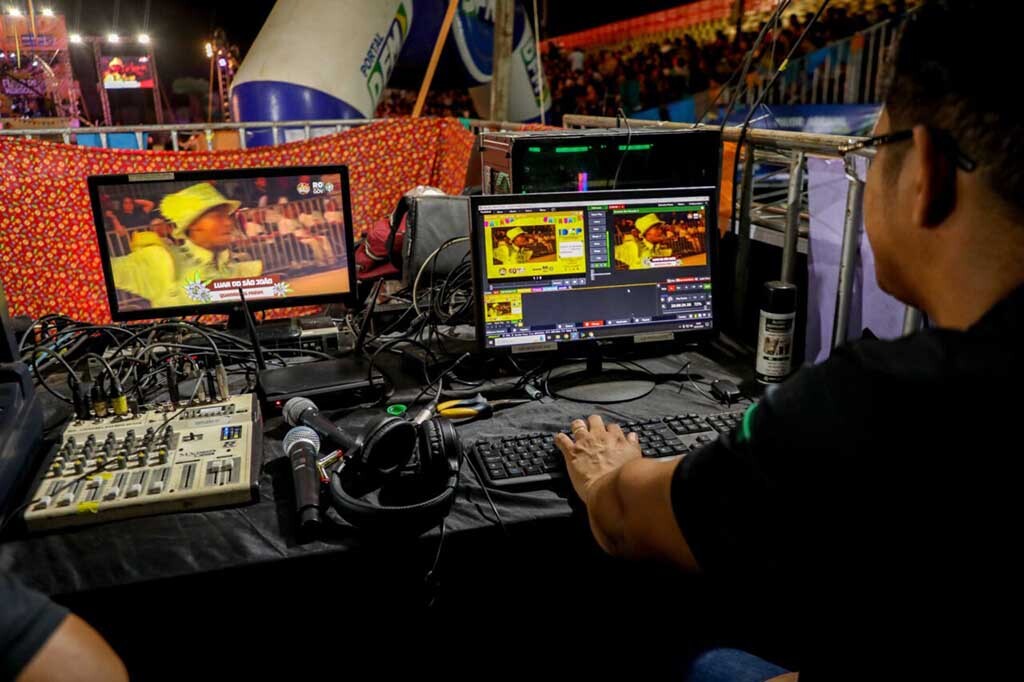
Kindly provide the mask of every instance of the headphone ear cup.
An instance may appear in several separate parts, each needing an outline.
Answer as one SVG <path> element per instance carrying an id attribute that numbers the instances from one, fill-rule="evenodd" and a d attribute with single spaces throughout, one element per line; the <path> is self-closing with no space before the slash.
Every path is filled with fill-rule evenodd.
<path id="1" fill-rule="evenodd" d="M 411 459 L 417 442 L 418 432 L 414 425 L 406 419 L 389 416 L 372 423 L 366 430 L 362 440 L 362 447 L 357 457 L 361 467 L 370 471 L 376 477 L 382 480 L 403 468 Z"/>
<path id="2" fill-rule="evenodd" d="M 452 423 L 446 419 L 436 418 L 423 423 L 415 432 L 415 446 L 418 450 L 418 471 L 415 476 L 420 481 L 417 501 L 397 501 L 392 498 L 390 486 L 401 483 L 401 479 L 388 478 L 382 481 L 376 469 L 369 468 L 376 487 L 369 488 L 360 485 L 367 464 L 356 459 L 336 470 L 332 475 L 329 488 L 334 508 L 342 518 L 356 526 L 376 530 L 418 534 L 441 522 L 450 510 L 454 501 L 458 473 L 462 456 L 461 441 Z M 378 427 L 397 428 L 383 421 Z M 377 442 L 378 448 L 396 441 Z M 381 435 L 391 435 L 388 430 L 381 430 Z M 398 420 L 411 427 L 413 423 L 403 420 Z"/>
<path id="3" fill-rule="evenodd" d="M 431 481 L 440 481 L 446 484 L 449 477 L 458 471 L 459 463 L 461 456 L 461 441 L 453 425 L 448 419 L 434 418 L 423 423 L 420 428 L 419 451 L 421 470 L 424 476 Z"/>

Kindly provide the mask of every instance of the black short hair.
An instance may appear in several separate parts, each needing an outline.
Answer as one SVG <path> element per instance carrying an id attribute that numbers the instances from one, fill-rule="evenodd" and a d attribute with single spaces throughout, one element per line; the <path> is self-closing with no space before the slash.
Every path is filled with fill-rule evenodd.
<path id="1" fill-rule="evenodd" d="M 1005 5 L 977 0 L 930 0 L 906 18 L 889 57 L 885 104 L 894 130 L 926 125 L 952 138 L 962 152 L 975 161 L 994 192 L 1010 206 L 1024 214 L 1024 120 L 1017 108 L 1012 90 L 1017 81 L 1016 68 L 1021 52 L 1021 39 L 1014 16 L 1002 16 Z"/>

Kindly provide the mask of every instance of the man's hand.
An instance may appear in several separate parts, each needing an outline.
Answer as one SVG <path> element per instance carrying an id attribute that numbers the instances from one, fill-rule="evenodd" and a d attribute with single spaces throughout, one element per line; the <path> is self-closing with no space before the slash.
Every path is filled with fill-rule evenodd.
<path id="1" fill-rule="evenodd" d="M 568 472 L 574 488 L 583 502 L 589 507 L 591 496 L 596 484 L 607 475 L 617 470 L 627 462 L 641 457 L 641 451 L 635 433 L 624 434 L 619 425 L 611 424 L 606 427 L 599 415 L 591 415 L 586 423 L 582 418 L 571 423 L 572 438 L 562 433 L 555 435 L 555 442 L 565 458 Z"/>

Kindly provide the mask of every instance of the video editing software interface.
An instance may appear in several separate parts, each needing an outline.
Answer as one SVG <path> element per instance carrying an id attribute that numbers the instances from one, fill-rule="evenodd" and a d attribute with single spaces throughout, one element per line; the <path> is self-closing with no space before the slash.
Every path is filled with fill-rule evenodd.
<path id="1" fill-rule="evenodd" d="M 712 267 L 709 257 L 713 186 L 660 191 L 637 196 L 635 192 L 598 193 L 566 200 L 566 196 L 509 196 L 500 203 L 476 204 L 474 248 L 483 307 L 483 330 L 488 348 L 512 347 L 524 344 L 578 341 L 651 332 L 702 330 L 713 328 L 712 291 Z"/>

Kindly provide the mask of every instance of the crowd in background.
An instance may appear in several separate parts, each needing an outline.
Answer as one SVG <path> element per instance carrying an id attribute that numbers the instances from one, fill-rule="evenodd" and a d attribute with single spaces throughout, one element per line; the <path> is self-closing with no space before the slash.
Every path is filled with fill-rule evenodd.
<path id="1" fill-rule="evenodd" d="M 714 40 L 701 45 L 689 35 L 663 42 L 585 52 L 581 50 L 561 51 L 554 47 L 546 54 L 545 71 L 552 97 L 552 122 L 559 125 L 564 114 L 576 114 L 614 116 L 619 108 L 628 114 L 665 105 L 671 102 L 724 85 L 740 67 L 760 32 L 761 27 L 756 31 L 743 32 L 731 38 L 722 31 L 717 32 Z M 846 8 L 830 8 L 813 26 L 793 57 L 798 58 L 865 29 L 900 15 L 905 11 L 905 1 L 895 0 L 893 5 L 881 4 L 866 14 L 850 14 Z M 795 14 L 783 18 L 780 29 L 770 29 L 754 57 L 753 68 L 767 73 L 779 65 L 804 31 L 813 15 L 808 13 L 801 17 Z"/>
<path id="2" fill-rule="evenodd" d="M 443 90 L 430 92 L 427 97 L 422 115 L 447 117 L 478 118 L 477 111 L 467 90 Z M 377 108 L 376 117 L 386 117 L 410 115 L 414 108 L 418 92 L 404 90 L 386 89 Z"/>
<path id="3" fill-rule="evenodd" d="M 690 34 L 661 42 L 641 42 L 612 49 L 560 50 L 554 42 L 544 56 L 545 81 L 549 89 L 552 103 L 547 123 L 560 125 L 563 114 L 576 114 L 614 116 L 620 108 L 627 114 L 653 108 L 725 85 L 741 65 L 760 32 L 759 26 L 756 31 L 745 31 L 733 36 L 719 30 L 713 40 L 700 45 Z M 829 8 L 812 27 L 793 58 L 798 58 L 875 25 L 902 15 L 906 10 L 906 0 L 893 0 L 892 4 L 880 4 L 867 13 L 851 13 L 844 7 Z M 812 18 L 810 12 L 801 16 L 795 13 L 784 17 L 779 28 L 770 30 L 755 55 L 752 68 L 753 74 L 772 72 L 789 52 Z M 467 92 L 449 90 L 429 93 L 424 115 L 475 117 L 477 113 Z M 378 116 L 410 115 L 416 98 L 416 92 L 388 90 L 378 108 Z"/>

